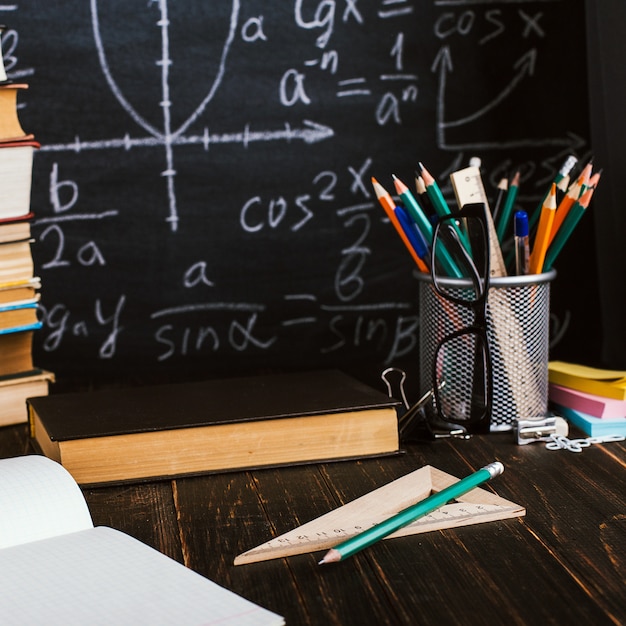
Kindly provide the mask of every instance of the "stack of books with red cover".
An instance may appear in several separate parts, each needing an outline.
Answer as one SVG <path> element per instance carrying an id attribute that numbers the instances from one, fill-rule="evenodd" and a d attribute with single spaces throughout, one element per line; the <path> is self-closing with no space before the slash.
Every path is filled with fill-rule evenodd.
<path id="1" fill-rule="evenodd" d="M 28 86 L 22 83 L 12 83 L 6 76 L 4 66 L 0 63 L 0 168 L 0 426 L 19 423 L 27 421 L 26 397 L 48 394 L 48 383 L 53 380 L 53 374 L 34 367 L 32 351 L 34 334 L 42 325 L 38 315 L 40 280 L 34 274 L 34 265 L 31 248 L 31 222 L 33 215 L 31 208 L 31 192 L 33 157 L 39 146 L 32 135 L 24 132 L 18 116 L 18 97 Z"/>
<path id="2" fill-rule="evenodd" d="M 590 436 L 617 435 L 626 435 L 626 371 L 594 368 L 583 365 L 552 360 L 549 364 L 549 399 L 553 409 Z"/>

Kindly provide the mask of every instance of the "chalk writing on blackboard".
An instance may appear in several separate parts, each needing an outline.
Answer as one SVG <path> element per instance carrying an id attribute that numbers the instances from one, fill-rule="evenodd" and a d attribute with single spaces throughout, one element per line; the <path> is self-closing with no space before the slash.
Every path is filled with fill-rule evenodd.
<path id="1" fill-rule="evenodd" d="M 164 371 L 186 365 L 210 374 L 256 367 L 357 366 L 373 371 L 403 360 L 415 364 L 420 311 L 412 265 L 377 204 L 370 185 L 371 175 L 388 181 L 393 173 L 410 182 L 419 159 L 435 173 L 449 202 L 454 198 L 446 176 L 480 156 L 488 192 L 494 190 L 501 176 L 518 166 L 524 174 L 519 201 L 532 207 L 568 153 L 586 153 L 584 115 L 564 90 L 553 91 L 554 69 L 565 54 L 569 60 L 558 76 L 562 85 L 577 79 L 581 52 L 573 33 L 585 31 L 579 0 L 571 4 L 572 27 L 563 29 L 561 1 L 515 2 L 304 0 L 270 3 L 253 0 L 195 3 L 70 0 L 63 5 L 22 0 L 7 9 L 3 54 L 9 77 L 27 79 L 31 86 L 21 104 L 22 123 L 43 144 L 35 162 L 33 196 L 36 263 L 43 282 L 39 363 L 59 372 L 84 369 L 115 376 L 125 368 Z M 549 87 L 555 114 L 537 115 L 537 100 Z M 569 322 L 559 325 L 559 341 L 569 334 Z M 574 310 L 572 325 L 582 317 Z"/>

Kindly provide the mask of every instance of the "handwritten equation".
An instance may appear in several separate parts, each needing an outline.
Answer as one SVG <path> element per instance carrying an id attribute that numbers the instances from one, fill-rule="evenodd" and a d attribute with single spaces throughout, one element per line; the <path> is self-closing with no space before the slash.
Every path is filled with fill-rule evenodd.
<path id="1" fill-rule="evenodd" d="M 140 6 L 122 2 L 76 1 L 66 8 L 47 7 L 36 20 L 33 2 L 25 1 L 0 7 L 7 30 L 2 40 L 7 76 L 33 85 L 20 104 L 22 118 L 42 144 L 36 159 L 33 188 L 37 266 L 44 282 L 42 348 L 52 359 L 69 359 L 76 346 L 83 346 L 91 359 L 113 361 L 126 345 L 139 346 L 155 365 L 188 357 L 293 351 L 292 358 L 306 358 L 306 351 L 332 359 L 357 352 L 386 366 L 416 353 L 420 308 L 411 264 L 374 199 L 370 176 L 387 179 L 395 172 L 410 181 L 416 161 L 425 159 L 440 178 L 445 196 L 454 198 L 446 176 L 477 154 L 483 159 L 487 187 L 494 190 L 501 175 L 519 165 L 528 184 L 518 200 L 534 204 L 566 155 L 588 150 L 573 116 L 548 116 L 539 122 L 532 108 L 561 54 L 554 42 L 569 41 L 562 32 L 559 0 L 499 2 L 380 0 L 294 0 L 268 10 L 265 2 L 233 0 L 182 9 L 174 2 L 152 0 Z M 561 335 L 567 324 L 554 320 Z"/>

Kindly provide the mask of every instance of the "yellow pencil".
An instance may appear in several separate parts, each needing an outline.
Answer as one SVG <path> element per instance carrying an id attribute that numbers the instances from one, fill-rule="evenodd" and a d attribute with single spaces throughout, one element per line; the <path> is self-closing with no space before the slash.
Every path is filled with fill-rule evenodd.
<path id="1" fill-rule="evenodd" d="M 529 273 L 534 274 L 541 273 L 543 266 L 547 250 L 557 205 L 556 204 L 556 184 L 552 183 L 550 191 L 543 204 L 540 215 L 539 222 L 530 258 L 529 267 Z"/>

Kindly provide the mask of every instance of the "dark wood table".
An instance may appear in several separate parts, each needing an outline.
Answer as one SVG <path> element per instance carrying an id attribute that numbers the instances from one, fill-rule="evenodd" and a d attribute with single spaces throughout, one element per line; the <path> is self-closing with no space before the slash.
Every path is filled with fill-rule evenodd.
<path id="1" fill-rule="evenodd" d="M 115 527 L 158 549 L 222 585 L 284 616 L 288 625 L 415 624 L 626 624 L 626 444 L 622 442 L 589 446 L 579 453 L 547 450 L 542 442 L 519 446 L 509 433 L 474 436 L 471 440 L 445 440 L 408 446 L 405 454 L 380 459 L 221 474 L 84 490 L 95 524 Z M 314 518 L 373 489 L 427 464 L 457 476 L 464 476 L 494 460 L 502 461 L 506 472 L 483 487 L 527 508 L 527 516 L 383 541 L 338 564 L 319 566 L 320 552 L 234 567 L 233 559 L 238 554 Z M 25 425 L 0 429 L 0 457 L 31 453 Z"/>

